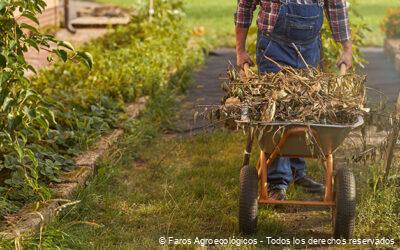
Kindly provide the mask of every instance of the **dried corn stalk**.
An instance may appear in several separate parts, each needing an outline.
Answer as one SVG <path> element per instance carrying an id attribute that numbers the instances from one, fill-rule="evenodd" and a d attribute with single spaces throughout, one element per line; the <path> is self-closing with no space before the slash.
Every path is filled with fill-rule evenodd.
<path id="1" fill-rule="evenodd" d="M 235 69 L 229 69 L 227 81 L 223 85 L 223 89 L 226 93 L 222 101 L 222 105 L 212 107 L 209 111 L 208 117 L 212 119 L 216 118 L 220 118 L 240 120 L 243 109 L 243 107 L 247 107 L 250 120 L 255 121 L 263 121 L 267 122 L 276 121 L 307 122 L 333 124 L 344 124 L 353 123 L 364 111 L 364 104 L 366 103 L 365 84 L 366 77 L 354 74 L 349 74 L 342 76 L 322 72 L 317 69 L 294 69 L 290 67 L 282 67 L 282 71 L 278 73 L 272 73 L 261 75 L 253 73 L 245 79 L 241 78 Z"/>

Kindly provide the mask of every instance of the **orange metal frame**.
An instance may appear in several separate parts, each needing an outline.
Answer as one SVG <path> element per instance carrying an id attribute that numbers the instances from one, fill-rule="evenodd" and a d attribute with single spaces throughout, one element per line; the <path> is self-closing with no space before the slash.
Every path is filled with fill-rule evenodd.
<path id="1" fill-rule="evenodd" d="M 335 203 L 333 199 L 333 155 L 331 154 L 325 155 L 325 159 L 323 159 L 323 163 L 326 167 L 325 178 L 325 193 L 323 201 L 312 201 L 290 200 L 274 200 L 268 198 L 268 194 L 267 169 L 278 155 L 283 156 L 292 156 L 290 155 L 280 155 L 279 152 L 282 147 L 286 142 L 289 137 L 301 134 L 306 134 L 310 129 L 306 127 L 296 127 L 289 129 L 285 132 L 272 152 L 268 156 L 265 152 L 261 151 L 258 163 L 257 162 L 258 179 L 259 177 L 260 189 L 258 203 L 263 204 L 275 204 L 294 205 L 317 206 L 335 206 Z M 314 131 L 312 131 L 315 138 L 319 138 L 318 134 Z M 304 155 L 299 157 L 305 157 Z M 316 158 L 315 156 L 313 157 L 310 158 Z"/>

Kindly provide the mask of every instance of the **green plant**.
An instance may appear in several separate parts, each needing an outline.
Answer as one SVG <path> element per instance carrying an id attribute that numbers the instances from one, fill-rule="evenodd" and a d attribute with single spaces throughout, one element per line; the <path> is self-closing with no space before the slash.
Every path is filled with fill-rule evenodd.
<path id="1" fill-rule="evenodd" d="M 353 59 L 355 67 L 364 67 L 365 60 L 362 56 L 360 49 L 364 44 L 365 38 L 365 32 L 370 30 L 369 29 L 368 25 L 363 21 L 362 17 L 356 10 L 357 6 L 357 2 L 354 2 L 349 9 L 349 11 L 352 17 L 350 21 L 351 37 L 353 48 Z M 333 38 L 330 31 L 329 24 L 325 18 L 321 34 L 323 57 L 323 66 L 325 71 L 332 71 L 335 67 L 337 60 L 340 55 L 341 51 L 341 44 L 336 42 Z"/>
<path id="2" fill-rule="evenodd" d="M 192 68 L 202 56 L 202 50 L 193 39 L 189 30 L 182 29 L 180 5 L 179 1 L 171 1 L 167 2 L 159 1 L 156 14 L 151 23 L 147 17 L 147 13 L 142 8 L 139 13 L 127 27 L 121 27 L 114 32 L 87 45 L 84 49 L 91 52 L 96 62 L 95 67 L 90 71 L 80 68 L 73 64 L 56 64 L 54 69 L 45 71 L 34 81 L 35 89 L 43 95 L 50 108 L 54 111 L 58 126 L 52 126 L 56 150 L 70 156 L 74 155 L 91 144 L 93 140 L 111 128 L 116 128 L 124 118 L 124 103 L 133 101 L 136 97 L 146 95 L 152 96 L 157 91 L 165 88 L 170 81 L 178 81 L 178 86 L 182 86 L 181 78 L 187 77 Z"/>
<path id="3" fill-rule="evenodd" d="M 400 38 L 400 8 L 391 8 L 389 9 L 388 9 L 383 22 L 381 26 L 382 29 L 385 33 L 388 38 Z"/>
<path id="4" fill-rule="evenodd" d="M 42 12 L 46 6 L 45 0 L 25 0 L 21 1 L 3 0 L 0 3 L 0 59 L 0 152 L 0 159 L 1 183 L 8 185 L 8 189 L 1 188 L 2 193 L 12 193 L 12 190 L 26 191 L 27 195 L 39 195 L 44 199 L 48 194 L 45 188 L 38 183 L 42 171 L 50 165 L 58 164 L 49 157 L 40 158 L 33 146 L 40 143 L 43 138 L 47 135 L 50 125 L 55 123 L 54 115 L 43 102 L 42 96 L 32 88 L 30 79 L 25 76 L 25 71 L 32 71 L 36 73 L 34 68 L 25 61 L 24 54 L 28 49 L 47 50 L 65 61 L 70 60 L 80 60 L 84 62 L 90 67 L 92 63 L 90 53 L 75 51 L 71 44 L 56 39 L 52 36 L 42 34 L 34 27 L 39 24 L 36 15 Z M 25 22 L 19 22 L 20 16 L 28 19 L 34 26 Z M 50 55 L 49 60 L 53 59 Z"/>
<path id="5" fill-rule="evenodd" d="M 42 70 L 29 83 L 30 91 L 40 98 L 38 102 L 42 110 L 50 115 L 51 120 L 43 118 L 42 122 L 37 127 L 43 129 L 36 133 L 41 137 L 34 140 L 29 136 L 24 148 L 31 151 L 35 157 L 35 182 L 45 198 L 50 196 L 46 187 L 49 182 L 58 182 L 60 171 L 73 169 L 74 165 L 72 158 L 88 147 L 101 135 L 113 128 L 124 126 L 123 121 L 127 118 L 124 112 L 125 103 L 134 101 L 136 97 L 146 95 L 152 96 L 159 91 L 163 91 L 170 83 L 181 89 L 185 88 L 188 76 L 194 66 L 201 62 L 203 55 L 203 48 L 202 37 L 192 36 L 191 30 L 185 28 L 182 21 L 181 1 L 163 1 L 155 1 L 158 7 L 151 23 L 147 16 L 147 7 L 140 8 L 128 26 L 118 28 L 113 32 L 84 46 L 82 50 L 90 52 L 95 62 L 91 70 L 74 63 L 64 63 L 60 60 L 56 61 L 51 69 Z M 35 198 L 29 191 L 24 179 L 3 167 L 0 172 L 2 190 L 6 200 L 12 200 L 14 205 L 20 205 L 28 199 Z M 80 58 L 88 58 L 87 54 L 71 51 L 67 56 L 74 60 Z M 63 59 L 65 53 L 60 50 L 65 46 L 72 48 L 70 44 L 60 42 L 55 53 Z M 4 152 L 4 157 L 15 165 L 15 155 L 10 152 Z M 0 202 L 0 215 L 9 211 L 11 206 L 4 206 Z M 50 39 L 49 43 L 56 41 L 51 36 L 44 36 Z M 27 127 L 35 132 L 30 123 Z M 87 59 L 87 66 L 91 65 Z M 44 128 L 38 127 L 45 124 Z"/>
<path id="6" fill-rule="evenodd" d="M 398 194 L 398 188 L 393 185 L 387 185 L 375 190 L 364 186 L 363 191 L 360 195 L 360 200 L 357 205 L 358 209 L 356 223 L 356 234 L 358 237 L 369 238 L 380 238 L 385 237 L 389 239 L 394 239 L 397 243 L 400 239 L 400 229 L 398 217 L 400 212 L 399 206 L 400 204 L 400 198 Z"/>

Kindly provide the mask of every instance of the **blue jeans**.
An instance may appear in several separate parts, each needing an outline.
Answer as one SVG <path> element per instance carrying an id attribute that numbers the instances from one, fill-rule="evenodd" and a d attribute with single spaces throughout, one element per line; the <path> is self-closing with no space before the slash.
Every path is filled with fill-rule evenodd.
<path id="1" fill-rule="evenodd" d="M 301 58 L 295 48 L 299 51 L 304 59 L 310 67 L 317 67 L 320 62 L 320 42 L 319 33 L 322 25 L 323 17 L 323 13 L 322 6 L 316 4 L 308 6 L 300 5 L 293 3 L 288 3 L 288 0 L 281 0 L 281 5 L 278 17 L 277 22 L 272 33 L 266 34 L 260 31 L 258 34 L 256 56 L 258 68 L 260 73 L 278 72 L 280 69 L 277 65 L 266 58 L 267 56 L 282 65 L 287 65 L 296 68 L 304 68 L 306 66 Z M 306 175 L 306 166 L 304 158 L 277 157 L 268 169 L 268 182 L 272 189 L 287 189 L 290 182 L 294 179 L 300 179 Z M 295 47 L 291 44 L 294 43 Z"/>

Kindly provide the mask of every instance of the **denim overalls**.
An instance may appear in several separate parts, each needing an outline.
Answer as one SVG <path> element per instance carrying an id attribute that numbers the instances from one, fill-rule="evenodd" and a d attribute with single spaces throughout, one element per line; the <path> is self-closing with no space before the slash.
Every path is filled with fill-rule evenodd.
<path id="1" fill-rule="evenodd" d="M 299 0 L 280 0 L 281 4 L 277 20 L 273 31 L 267 34 L 259 31 L 257 41 L 257 63 L 260 73 L 278 72 L 280 69 L 276 64 L 265 58 L 267 56 L 282 65 L 287 65 L 296 68 L 302 68 L 306 67 L 295 48 L 296 47 L 309 66 L 313 67 L 317 67 L 320 62 L 321 45 L 320 36 L 320 32 L 323 22 L 323 0 L 318 0 L 317 3 L 308 5 L 296 3 Z M 298 179 L 306 175 L 305 167 L 305 162 L 303 158 L 297 158 L 279 157 L 273 162 L 268 171 L 268 180 L 272 189 L 286 189 L 293 178 Z M 291 44 L 294 43 L 295 47 Z"/>

